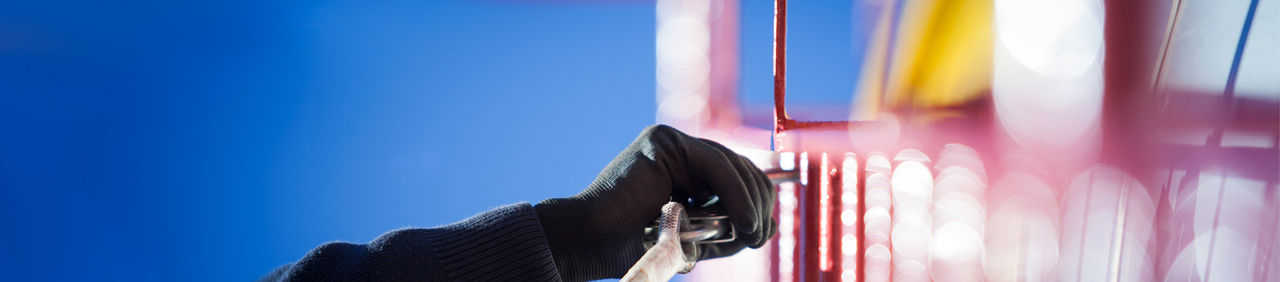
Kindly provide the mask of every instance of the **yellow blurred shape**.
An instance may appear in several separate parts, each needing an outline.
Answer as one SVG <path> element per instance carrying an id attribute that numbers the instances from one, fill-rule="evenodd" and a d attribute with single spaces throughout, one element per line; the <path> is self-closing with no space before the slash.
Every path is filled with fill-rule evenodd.
<path id="1" fill-rule="evenodd" d="M 873 35 L 860 83 L 858 109 L 853 119 L 874 119 L 874 113 L 907 109 L 939 109 L 966 104 L 988 95 L 990 87 L 993 40 L 992 26 L 993 6 L 990 0 L 919 1 L 893 2 L 884 11 Z M 894 5 L 903 5 L 895 37 L 890 37 L 894 20 Z M 936 111 L 931 116 L 955 115 Z"/>

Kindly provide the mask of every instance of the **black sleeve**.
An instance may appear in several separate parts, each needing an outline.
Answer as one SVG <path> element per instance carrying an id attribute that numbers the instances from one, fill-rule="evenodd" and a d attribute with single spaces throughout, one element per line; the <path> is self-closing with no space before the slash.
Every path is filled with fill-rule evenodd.
<path id="1" fill-rule="evenodd" d="M 314 249 L 298 261 L 278 267 L 260 280 L 265 281 L 513 281 L 556 281 L 560 280 L 546 240 L 533 207 L 527 203 L 519 203 L 494 209 L 454 224 L 432 228 L 408 228 L 391 231 L 366 244 L 356 244 L 337 242 L 327 243 Z"/>

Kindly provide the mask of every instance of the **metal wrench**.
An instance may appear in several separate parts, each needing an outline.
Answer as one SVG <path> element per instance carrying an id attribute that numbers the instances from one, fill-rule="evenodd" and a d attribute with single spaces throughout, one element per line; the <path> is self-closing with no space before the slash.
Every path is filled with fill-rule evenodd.
<path id="1" fill-rule="evenodd" d="M 668 281 L 677 273 L 687 273 L 692 270 L 701 254 L 701 245 L 724 243 L 736 240 L 736 232 L 727 215 L 714 208 L 718 199 L 713 199 L 699 208 L 692 210 L 687 209 L 679 202 L 670 202 L 663 206 L 661 216 L 644 229 L 644 246 L 648 251 L 628 272 L 621 281 Z M 751 158 L 757 166 L 763 168 L 766 175 L 775 184 L 788 181 L 797 181 L 799 177 L 798 171 L 777 169 L 777 155 L 767 151 L 762 158 Z"/>

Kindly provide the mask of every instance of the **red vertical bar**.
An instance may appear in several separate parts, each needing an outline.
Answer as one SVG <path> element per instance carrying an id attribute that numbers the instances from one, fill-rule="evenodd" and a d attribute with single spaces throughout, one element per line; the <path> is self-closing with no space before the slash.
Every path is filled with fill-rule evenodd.
<path id="1" fill-rule="evenodd" d="M 789 263 L 791 264 L 790 271 L 790 281 L 802 281 L 802 272 L 804 249 L 803 243 L 804 241 L 803 201 L 804 197 L 803 190 L 803 185 L 796 183 L 791 183 L 791 193 L 796 201 L 793 203 L 792 216 L 792 249 L 790 250 Z"/>
<path id="2" fill-rule="evenodd" d="M 801 197 L 798 183 L 792 182 L 780 183 L 779 230 L 775 264 L 777 266 L 778 278 L 774 281 L 800 281 L 798 268 L 802 263 L 800 257 L 802 250 L 799 244 L 802 239 L 800 234 L 801 230 L 800 214 L 798 202 Z"/>
<path id="3" fill-rule="evenodd" d="M 843 154 L 839 154 L 834 157 L 825 159 L 824 163 L 827 167 L 824 171 L 824 177 L 828 179 L 828 186 L 826 190 L 830 199 L 827 203 L 827 212 L 828 220 L 824 223 L 829 231 L 828 235 L 825 239 L 828 243 L 829 248 L 827 269 L 824 272 L 824 280 L 829 281 L 840 281 L 842 276 L 843 246 L 842 237 L 843 224 L 840 216 L 844 209 L 841 198 L 843 194 L 842 188 L 843 182 L 840 176 L 842 172 L 840 168 L 842 166 Z"/>
<path id="4" fill-rule="evenodd" d="M 834 275 L 840 281 L 854 281 L 862 277 L 858 272 L 861 268 L 856 264 L 860 262 L 859 256 L 861 248 L 860 227 L 861 223 L 860 198 L 858 185 L 859 169 L 855 155 L 851 153 L 846 153 L 840 158 L 838 170 L 832 174 L 833 185 L 838 203 L 834 204 L 838 208 L 835 213 L 835 226 L 840 226 L 835 236 L 836 250 L 834 264 L 837 268 Z M 847 241 L 845 237 L 853 239 Z M 853 250 L 847 253 L 846 249 Z"/>
<path id="5" fill-rule="evenodd" d="M 797 248 L 799 227 L 798 201 L 800 196 L 798 192 L 798 183 L 791 181 L 776 183 L 779 190 L 775 212 L 778 220 L 778 234 L 773 242 L 774 250 L 772 254 L 771 269 L 770 273 L 774 281 L 798 281 L 798 273 L 795 268 L 799 265 Z M 794 152 L 779 152 L 779 168 L 785 171 L 796 171 L 796 157 Z"/>
<path id="6" fill-rule="evenodd" d="M 833 196 L 828 153 L 823 152 L 821 155 L 818 173 L 819 177 L 818 215 L 819 219 L 818 234 L 818 267 L 821 272 L 829 272 L 832 268 L 833 245 L 832 238 L 832 227 Z"/>
<path id="7" fill-rule="evenodd" d="M 803 219 L 802 237 L 803 243 L 801 248 L 802 254 L 802 264 L 798 267 L 801 271 L 801 281 L 820 281 L 822 277 L 822 255 L 818 248 L 822 245 L 821 229 L 823 225 L 821 213 L 821 183 L 825 181 L 826 175 L 823 171 L 820 156 L 807 156 L 807 170 L 804 175 L 807 183 L 802 188 L 804 199 L 801 203 L 800 207 Z"/>
<path id="8" fill-rule="evenodd" d="M 801 265 L 799 244 L 800 240 L 800 207 L 799 202 L 801 198 L 800 192 L 800 184 L 793 181 L 778 182 L 778 203 L 777 208 L 778 230 L 772 264 L 773 281 L 780 281 L 785 282 L 800 281 L 799 272 L 796 268 Z M 787 172 L 798 169 L 807 170 L 802 168 L 796 168 L 796 154 L 791 151 L 779 151 L 778 156 L 778 167 Z"/>
<path id="9" fill-rule="evenodd" d="M 778 233 L 769 243 L 770 250 L 769 259 L 769 281 L 780 281 L 780 254 L 782 251 L 780 242 L 782 237 L 786 236 L 785 233 L 792 231 L 788 230 L 784 230 L 782 227 L 780 222 Z M 781 184 L 777 183 L 774 183 L 774 188 L 778 195 L 777 199 L 775 199 L 775 208 L 773 212 L 772 217 L 781 221 L 781 217 L 784 207 L 782 203 L 783 193 L 786 193 L 781 188 Z"/>
<path id="10" fill-rule="evenodd" d="M 787 5 L 786 0 L 775 0 L 773 58 L 774 62 L 773 66 L 774 74 L 774 114 L 775 126 L 774 131 L 775 135 L 785 129 L 788 118 L 785 109 L 785 66 L 786 22 L 786 11 Z"/>
<path id="11" fill-rule="evenodd" d="M 814 247 L 816 232 L 813 228 L 816 224 L 817 219 L 814 208 L 816 197 L 815 189 L 811 189 L 812 185 L 818 183 L 814 172 L 816 163 L 812 161 L 810 156 L 805 152 L 800 155 L 798 168 L 801 174 L 801 183 L 797 187 L 797 193 L 799 200 L 797 206 L 799 216 L 796 221 L 799 230 L 797 238 L 795 262 L 794 267 L 799 281 L 814 281 L 816 277 L 816 252 L 810 250 Z"/>
<path id="12" fill-rule="evenodd" d="M 862 282 L 866 281 L 864 273 L 865 266 L 866 238 L 865 231 L 866 227 L 863 219 L 867 209 L 866 204 L 866 191 L 865 186 L 867 174 L 865 168 L 865 159 L 859 160 L 857 156 L 852 157 L 857 163 L 852 172 L 856 174 L 855 178 L 857 182 L 854 186 L 858 201 L 856 205 L 857 225 L 856 223 L 854 232 L 859 245 L 856 253 L 854 257 L 856 260 L 856 282 Z M 843 173 L 851 173 L 847 171 Z"/>

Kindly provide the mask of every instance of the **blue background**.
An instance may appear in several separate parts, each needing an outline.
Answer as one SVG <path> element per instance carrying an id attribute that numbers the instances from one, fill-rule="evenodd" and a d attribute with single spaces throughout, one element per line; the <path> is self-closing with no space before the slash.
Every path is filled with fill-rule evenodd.
<path id="1" fill-rule="evenodd" d="M 254 279 L 283 263 L 295 260 L 317 245 L 334 240 L 366 242 L 395 227 L 444 225 L 499 205 L 575 194 L 644 127 L 654 122 L 654 8 L 652 3 L 530 3 L 503 1 L 209 1 L 44 1 L 0 1 L 0 280 L 244 281 Z M 797 3 L 791 4 L 790 102 L 800 104 L 848 104 L 857 72 L 868 13 L 847 3 Z M 771 1 L 747 0 L 742 5 L 742 99 L 745 106 L 771 106 Z"/>

